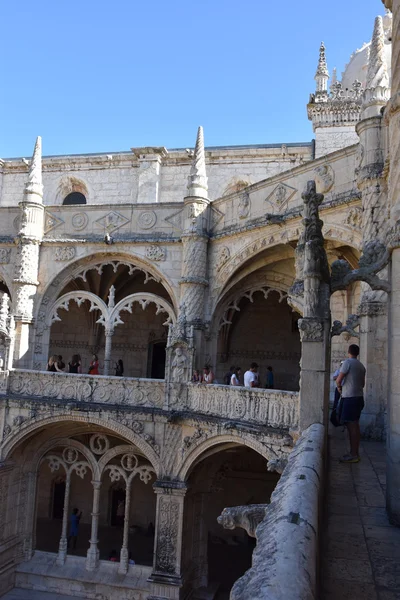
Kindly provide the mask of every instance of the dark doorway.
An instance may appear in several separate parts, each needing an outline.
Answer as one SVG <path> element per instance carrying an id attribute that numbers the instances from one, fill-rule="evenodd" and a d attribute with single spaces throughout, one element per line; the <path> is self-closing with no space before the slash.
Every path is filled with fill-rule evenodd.
<path id="1" fill-rule="evenodd" d="M 161 341 L 159 342 L 154 342 L 150 349 L 150 355 L 151 365 L 149 377 L 157 379 L 165 379 L 166 348 L 166 341 Z"/>
<path id="2" fill-rule="evenodd" d="M 125 501 L 126 495 L 125 490 L 120 488 L 112 490 L 111 507 L 111 516 L 110 520 L 111 526 L 123 526 L 125 509 Z"/>
<path id="3" fill-rule="evenodd" d="M 52 518 L 57 519 L 63 519 L 63 513 L 65 490 L 65 481 L 55 481 L 54 486 L 53 503 Z"/>

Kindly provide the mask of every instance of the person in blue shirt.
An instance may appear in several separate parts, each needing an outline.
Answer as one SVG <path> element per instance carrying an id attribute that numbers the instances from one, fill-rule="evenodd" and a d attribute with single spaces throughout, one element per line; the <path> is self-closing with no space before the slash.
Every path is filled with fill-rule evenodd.
<path id="1" fill-rule="evenodd" d="M 266 379 L 266 388 L 269 389 L 273 389 L 274 387 L 274 376 L 273 371 L 271 366 L 268 366 L 267 368 Z"/>
<path id="2" fill-rule="evenodd" d="M 68 549 L 72 540 L 72 549 L 76 550 L 77 539 L 79 531 L 79 525 L 82 514 L 82 510 L 80 513 L 78 508 L 74 508 L 70 516 L 69 521 L 70 527 L 69 534 L 67 542 Z"/>

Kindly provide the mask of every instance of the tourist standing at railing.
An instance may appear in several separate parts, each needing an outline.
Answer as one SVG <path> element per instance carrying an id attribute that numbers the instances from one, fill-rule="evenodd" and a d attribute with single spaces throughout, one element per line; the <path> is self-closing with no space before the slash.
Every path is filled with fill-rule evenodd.
<path id="1" fill-rule="evenodd" d="M 249 370 L 245 372 L 244 377 L 244 386 L 250 388 L 258 387 L 259 380 L 258 371 L 258 364 L 254 362 L 252 362 Z"/>
<path id="2" fill-rule="evenodd" d="M 57 363 L 58 371 L 63 371 L 64 373 L 65 368 L 65 364 L 62 359 L 62 355 L 58 355 L 58 359 Z"/>
<path id="3" fill-rule="evenodd" d="M 235 369 L 234 367 L 234 372 L 232 373 L 230 381 L 230 385 L 234 386 L 238 386 L 242 385 L 240 383 L 241 369 L 240 367 L 236 367 Z"/>
<path id="4" fill-rule="evenodd" d="M 231 366 L 229 370 L 224 376 L 224 384 L 227 385 L 231 385 L 231 380 L 232 376 L 235 372 L 236 367 L 235 366 Z"/>
<path id="5" fill-rule="evenodd" d="M 81 358 L 79 354 L 74 354 L 76 355 L 73 355 L 71 360 L 68 364 L 68 372 L 71 373 L 82 373 L 81 362 Z"/>
<path id="6" fill-rule="evenodd" d="M 194 370 L 193 375 L 191 381 L 193 383 L 200 383 L 201 381 L 201 376 L 199 370 Z"/>
<path id="7" fill-rule="evenodd" d="M 62 372 L 63 370 L 58 366 L 59 362 L 59 357 L 58 355 L 54 355 L 49 358 L 49 359 L 46 370 L 50 372 Z"/>
<path id="8" fill-rule="evenodd" d="M 208 365 L 206 365 L 203 370 L 203 375 L 202 382 L 206 384 L 210 384 L 214 383 L 214 378 L 215 380 L 214 374 L 212 371 L 210 366 Z"/>
<path id="9" fill-rule="evenodd" d="M 115 376 L 119 376 L 122 377 L 124 372 L 124 367 L 122 359 L 119 359 L 117 363 L 115 365 Z"/>
<path id="10" fill-rule="evenodd" d="M 99 375 L 99 365 L 98 356 L 95 354 L 93 354 L 92 360 L 89 366 L 89 367 L 88 373 L 91 375 Z"/>
<path id="11" fill-rule="evenodd" d="M 274 377 L 273 370 L 271 366 L 268 366 L 267 368 L 266 379 L 266 388 L 269 389 L 274 389 Z"/>

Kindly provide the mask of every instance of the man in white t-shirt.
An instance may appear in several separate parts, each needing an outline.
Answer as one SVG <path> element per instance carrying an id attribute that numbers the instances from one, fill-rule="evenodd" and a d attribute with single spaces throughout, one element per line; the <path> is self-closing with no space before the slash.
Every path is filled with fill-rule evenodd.
<path id="1" fill-rule="evenodd" d="M 244 386 L 250 388 L 258 387 L 258 364 L 254 362 L 250 364 L 250 370 L 246 371 L 244 375 Z"/>

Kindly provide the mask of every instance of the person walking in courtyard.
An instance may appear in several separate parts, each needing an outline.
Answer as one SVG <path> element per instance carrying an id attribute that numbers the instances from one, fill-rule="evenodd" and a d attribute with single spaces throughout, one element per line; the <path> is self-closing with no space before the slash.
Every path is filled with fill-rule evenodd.
<path id="1" fill-rule="evenodd" d="M 339 461 L 345 463 L 356 463 L 360 461 L 359 453 L 360 433 L 359 419 L 364 406 L 363 389 L 365 385 L 365 378 L 366 370 L 363 364 L 358 360 L 359 348 L 357 344 L 350 344 L 348 351 L 348 357 L 341 366 L 339 374 L 336 379 L 336 385 L 342 397 L 341 422 L 346 426 L 348 431 L 350 444 L 350 453 L 343 456 Z"/>
<path id="2" fill-rule="evenodd" d="M 271 366 L 268 366 L 267 368 L 266 379 L 266 388 L 269 389 L 274 389 L 274 377 L 273 370 Z"/>
<path id="3" fill-rule="evenodd" d="M 244 377 L 244 386 L 250 388 L 258 387 L 258 380 L 259 382 L 258 373 L 258 365 L 256 362 L 252 362 L 249 370 L 245 372 Z"/>
<path id="4" fill-rule="evenodd" d="M 79 354 L 74 354 L 76 355 L 73 355 L 71 360 L 68 364 L 68 372 L 71 373 L 80 373 L 82 372 L 81 365 L 81 358 Z"/>
<path id="5" fill-rule="evenodd" d="M 88 371 L 90 375 L 99 375 L 99 365 L 98 356 L 95 354 L 93 354 L 92 360 L 89 366 L 89 371 Z"/>
<path id="6" fill-rule="evenodd" d="M 71 515 L 69 520 L 70 524 L 70 530 L 67 542 L 68 549 L 72 540 L 72 549 L 76 550 L 77 539 L 79 531 L 79 525 L 82 514 L 83 511 L 79 512 L 78 508 L 74 508 Z"/>
<path id="7" fill-rule="evenodd" d="M 238 386 L 242 385 L 240 383 L 241 369 L 240 367 L 236 367 L 235 369 L 234 367 L 234 372 L 232 373 L 230 381 L 230 385 L 234 386 Z"/>

